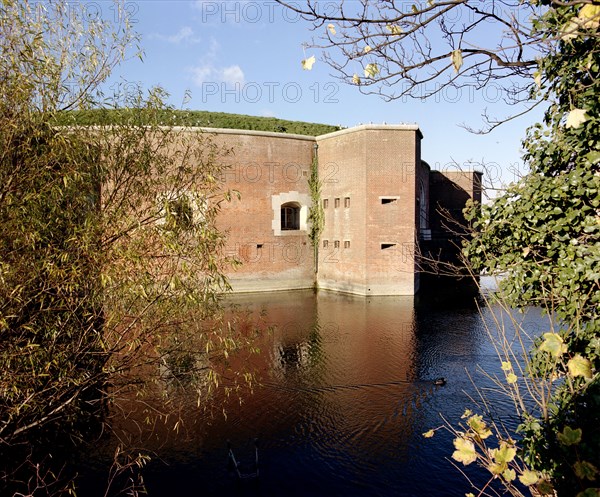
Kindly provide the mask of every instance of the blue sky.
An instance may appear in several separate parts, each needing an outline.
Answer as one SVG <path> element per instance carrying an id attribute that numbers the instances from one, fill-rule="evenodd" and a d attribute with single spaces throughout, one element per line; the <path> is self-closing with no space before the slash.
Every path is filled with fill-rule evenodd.
<path id="1" fill-rule="evenodd" d="M 417 123 L 424 134 L 422 157 L 435 169 L 454 168 L 454 161 L 464 168 L 472 168 L 482 162 L 486 163 L 487 183 L 508 182 L 526 170 L 521 162 L 520 143 L 527 126 L 540 119 L 540 112 L 532 113 L 504 125 L 486 136 L 471 134 L 460 126 L 461 122 L 475 128 L 482 126 L 481 114 L 486 108 L 493 116 L 509 115 L 512 109 L 499 100 L 500 94 L 492 87 L 484 94 L 450 91 L 426 101 L 406 99 L 387 102 L 375 95 L 363 95 L 354 87 L 346 85 L 332 76 L 331 71 L 320 59 L 320 51 L 303 47 L 313 36 L 309 24 L 271 0 L 209 1 L 144 0 L 139 2 L 127 1 L 125 7 L 142 39 L 141 44 L 145 53 L 144 62 L 132 58 L 116 71 L 114 81 L 141 83 L 145 88 L 161 84 L 171 95 L 170 103 L 180 108 L 229 112 L 350 126 L 362 123 Z M 310 72 L 302 69 L 301 60 L 315 54 L 317 61 Z M 191 92 L 192 99 L 184 104 L 185 91 Z"/>

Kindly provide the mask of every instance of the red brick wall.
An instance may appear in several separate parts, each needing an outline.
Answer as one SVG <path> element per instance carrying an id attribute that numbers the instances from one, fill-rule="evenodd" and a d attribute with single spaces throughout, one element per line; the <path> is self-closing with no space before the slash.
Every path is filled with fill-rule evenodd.
<path id="1" fill-rule="evenodd" d="M 418 289 L 419 277 L 415 267 L 414 248 L 421 229 L 428 228 L 433 214 L 429 208 L 429 167 L 421 161 L 421 133 L 416 125 L 379 126 L 367 125 L 315 138 L 274 133 L 232 130 L 211 130 L 215 143 L 232 148 L 233 154 L 226 160 L 232 165 L 224 175 L 225 187 L 240 192 L 242 198 L 225 205 L 219 221 L 220 228 L 229 232 L 227 252 L 241 259 L 242 266 L 228 275 L 235 291 L 250 291 L 307 288 L 315 284 L 315 268 L 312 247 L 308 238 L 308 228 L 297 231 L 279 231 L 279 205 L 286 198 L 299 198 L 306 209 L 311 205 L 308 180 L 313 155 L 318 144 L 319 175 L 322 181 L 322 201 L 326 201 L 324 231 L 319 245 L 318 284 L 320 288 L 369 295 L 413 295 Z M 429 210 L 425 226 L 421 226 L 419 206 L 420 183 L 424 186 L 425 202 Z"/>
<path id="2" fill-rule="evenodd" d="M 232 148 L 232 154 L 226 160 L 232 167 L 224 174 L 225 188 L 240 191 L 241 199 L 224 204 L 218 227 L 229 232 L 226 252 L 239 258 L 243 265 L 228 275 L 235 291 L 250 291 L 307 288 L 314 286 L 314 273 L 313 252 L 306 231 L 288 231 L 277 237 L 273 229 L 273 221 L 279 222 L 279 211 L 273 213 L 273 197 L 283 193 L 295 192 L 306 197 L 308 193 L 308 180 L 312 159 L 314 139 L 292 135 L 234 130 L 216 130 L 212 133 L 215 143 Z"/>
<path id="3" fill-rule="evenodd" d="M 319 252 L 319 266 L 318 281 L 321 288 L 367 294 L 409 295 L 415 292 L 414 242 L 415 238 L 415 179 L 420 163 L 420 132 L 416 126 L 378 126 L 368 125 L 318 137 L 320 175 L 324 182 L 322 196 L 329 202 L 325 217 L 325 227 Z M 350 198 L 350 207 L 344 207 L 344 198 Z M 340 206 L 336 208 L 335 203 L 339 197 Z M 322 246 L 327 239 L 328 247 Z M 349 241 L 349 248 L 343 243 Z"/>

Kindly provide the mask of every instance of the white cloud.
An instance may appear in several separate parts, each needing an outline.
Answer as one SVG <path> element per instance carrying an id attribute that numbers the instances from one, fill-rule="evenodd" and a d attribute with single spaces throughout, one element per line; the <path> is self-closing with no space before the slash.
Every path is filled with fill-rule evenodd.
<path id="1" fill-rule="evenodd" d="M 228 66 L 220 66 L 215 62 L 217 58 L 217 54 L 220 48 L 216 40 L 212 39 L 207 51 L 202 58 L 199 64 L 188 69 L 192 75 L 192 79 L 196 85 L 200 86 L 204 83 L 211 82 L 216 82 L 243 86 L 245 83 L 245 76 L 243 70 L 239 65 L 235 64 Z"/>
<path id="2" fill-rule="evenodd" d="M 201 86 L 205 82 L 209 82 L 213 80 L 212 75 L 214 70 L 215 69 L 207 65 L 199 66 L 190 68 L 190 72 L 192 73 L 192 79 L 196 85 Z"/>
<path id="3" fill-rule="evenodd" d="M 217 54 L 220 49 L 220 44 L 215 40 L 217 39 L 211 38 L 210 43 L 208 50 L 204 56 L 204 58 L 212 60 L 216 58 Z"/>
<path id="4" fill-rule="evenodd" d="M 237 84 L 241 86 L 245 85 L 245 76 L 243 71 L 238 64 L 226 67 L 217 67 L 210 63 L 206 63 L 190 68 L 190 70 L 194 83 L 199 86 L 207 82 L 222 82 L 233 85 Z"/>
<path id="5" fill-rule="evenodd" d="M 241 69 L 239 65 L 233 65 L 222 69 L 222 78 L 224 82 L 233 84 L 238 83 L 242 86 L 245 82 L 245 78 L 243 70 Z"/>
<path id="6" fill-rule="evenodd" d="M 193 29 L 188 26 L 184 26 L 176 33 L 172 35 L 154 34 L 149 37 L 174 44 L 179 44 L 183 42 L 190 44 L 200 43 L 200 38 L 195 36 Z"/>

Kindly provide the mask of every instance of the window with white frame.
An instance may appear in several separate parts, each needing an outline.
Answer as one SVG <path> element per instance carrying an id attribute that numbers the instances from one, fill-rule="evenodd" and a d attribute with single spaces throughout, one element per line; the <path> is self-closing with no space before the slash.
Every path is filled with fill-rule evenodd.
<path id="1" fill-rule="evenodd" d="M 272 195 L 271 200 L 273 214 L 271 227 L 275 236 L 297 235 L 299 233 L 308 232 L 308 213 L 311 202 L 311 198 L 309 194 L 296 191 L 291 191 Z"/>
<path id="2" fill-rule="evenodd" d="M 203 212 L 205 205 L 203 201 L 198 194 L 186 191 L 181 191 L 177 192 L 163 192 L 157 196 L 157 203 L 159 214 L 158 224 L 162 225 L 162 227 L 171 231 L 186 230 L 190 230 L 194 225 L 203 219 Z"/>

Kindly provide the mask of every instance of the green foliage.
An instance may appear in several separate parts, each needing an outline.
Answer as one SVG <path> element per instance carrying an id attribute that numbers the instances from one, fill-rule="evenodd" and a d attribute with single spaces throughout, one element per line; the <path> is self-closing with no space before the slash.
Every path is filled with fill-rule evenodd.
<path id="1" fill-rule="evenodd" d="M 103 343 L 101 332 L 103 318 L 98 268 L 99 259 L 94 248 L 100 241 L 96 223 L 99 194 L 96 179 L 98 174 L 93 151 L 73 136 L 61 136 L 42 123 L 27 123 L 28 127 L 12 135 L 3 133 L 1 148 L 5 153 L 0 166 L 2 179 L 7 187 L 0 202 L 0 245 L 2 278 L 0 286 L 0 330 L 2 337 L 0 348 L 0 366 L 4 372 L 0 385 L 0 401 L 2 416 L 1 436 L 5 439 L 37 425 L 44 420 L 51 421 L 61 417 L 68 420 L 76 406 L 72 397 L 86 397 L 82 394 L 96 385 L 101 379 Z M 5 130 L 8 124 L 5 120 L 0 126 Z"/>
<path id="2" fill-rule="evenodd" d="M 308 214 L 308 220 L 310 224 L 310 230 L 308 235 L 313 249 L 313 254 L 315 266 L 315 272 L 318 271 L 319 250 L 319 246 L 325 222 L 324 217 L 324 211 L 321 199 L 321 194 L 322 182 L 319 178 L 318 169 L 318 157 L 315 150 L 311 167 L 311 173 L 308 182 L 311 198 L 311 204 Z"/>
<path id="3" fill-rule="evenodd" d="M 105 346 L 101 331 L 103 325 L 102 290 L 98 280 L 100 263 L 97 250 L 101 240 L 98 229 L 100 190 L 99 150 L 92 143 L 72 133 L 59 133 L 49 125 L 49 117 L 60 108 L 84 104 L 89 96 L 83 88 L 93 88 L 105 78 L 105 69 L 113 66 L 123 55 L 124 48 L 133 38 L 127 29 L 100 47 L 95 37 L 107 36 L 111 29 L 102 23 L 90 23 L 74 8 L 72 18 L 66 18 L 66 4 L 58 3 L 48 7 L 48 18 L 27 2 L 4 1 L 0 7 L 0 112 L 0 179 L 3 185 L 0 199 L 0 366 L 3 372 L 0 382 L 0 436 L 4 443 L 60 418 L 67 429 L 81 411 L 81 403 L 105 381 L 102 372 Z M 105 65 L 101 66 L 95 58 L 101 54 Z M 72 84 L 67 88 L 62 78 L 69 78 Z M 86 59 L 80 52 L 85 50 L 92 59 Z M 94 32 L 85 31 L 93 26 Z"/>
<path id="4" fill-rule="evenodd" d="M 155 113 L 139 113 L 143 121 L 147 119 L 162 125 L 171 126 L 202 127 L 278 132 L 316 136 L 340 130 L 340 126 L 286 120 L 267 117 L 260 117 L 226 113 L 203 111 L 188 111 L 165 109 Z M 94 109 L 69 112 L 56 116 L 57 124 L 64 125 L 104 125 L 125 124 L 131 116 L 126 110 L 114 109 Z"/>
<path id="5" fill-rule="evenodd" d="M 557 433 L 557 438 L 560 443 L 566 446 L 575 445 L 580 443 L 582 435 L 582 430 L 578 428 L 579 429 L 572 429 L 568 426 L 565 426 L 562 432 Z"/>
<path id="6" fill-rule="evenodd" d="M 324 212 L 321 200 L 321 192 L 322 182 L 319 178 L 318 171 L 318 159 L 315 153 L 311 167 L 311 174 L 308 181 L 308 185 L 310 190 L 312 204 L 309 210 L 308 217 L 308 221 L 311 223 L 309 235 L 310 240 L 315 252 L 315 261 L 318 261 L 318 249 L 321 237 L 324 227 Z"/>
<path id="7" fill-rule="evenodd" d="M 523 495 L 517 482 L 531 489 L 532 494 L 546 495 L 543 486 L 547 484 L 541 473 L 523 467 L 522 462 L 518 456 L 518 448 L 516 442 L 504 434 L 493 421 L 490 425 L 484 420 L 482 415 L 475 414 L 467 408 L 462 418 L 467 420 L 465 425 L 461 424 L 456 429 L 449 425 L 447 427 L 455 436 L 453 442 L 455 450 L 452 455 L 452 459 L 467 466 L 475 463 L 484 468 L 490 473 L 491 478 L 480 490 L 478 495 L 487 495 L 486 489 L 494 479 L 500 479 L 508 494 L 518 496 Z M 485 440 L 489 438 L 498 441 L 498 447 L 491 447 L 491 442 Z M 423 435 L 428 438 L 433 436 L 434 430 L 430 430 Z"/>
<path id="8" fill-rule="evenodd" d="M 0 259 L 0 451 L 24 447 L 24 460 L 14 459 L 2 469 L 0 484 L 15 483 L 21 495 L 37 491 L 31 484 L 50 494 L 51 481 L 38 482 L 32 475 L 16 475 L 17 468 L 51 475 L 35 457 L 54 458 L 54 447 L 43 444 L 51 438 L 85 441 L 91 426 L 99 427 L 118 394 L 129 395 L 129 400 L 141 399 L 152 390 L 166 396 L 161 366 L 167 365 L 178 378 L 190 372 L 189 393 L 199 406 L 210 389 L 217 387 L 224 358 L 242 342 L 239 333 L 219 320 L 219 294 L 230 288 L 223 272 L 234 262 L 223 255 L 225 236 L 215 225 L 221 205 L 235 193 L 221 190 L 226 153 L 201 132 L 165 126 L 162 118 L 171 111 L 162 104 L 166 93 L 159 89 L 130 96 L 129 108 L 116 111 L 122 120 L 109 126 L 64 126 L 73 115 L 67 109 L 95 107 L 102 98 L 99 85 L 108 77 L 110 69 L 124 57 L 135 38 L 127 26 L 87 18 L 85 6 L 61 1 L 31 4 L 24 0 L 3 0 L 0 7 Z M 191 351 L 182 351 L 184 341 Z M 10 492 L 0 485 L 0 494 Z"/>
<path id="9" fill-rule="evenodd" d="M 468 217 L 474 221 L 476 232 L 464 252 L 477 270 L 501 275 L 499 293 L 514 307 L 537 305 L 559 323 L 559 330 L 543 333 L 530 352 L 527 374 L 530 378 L 548 385 L 548 402 L 537 402 L 538 409 L 521 408 L 524 421 L 520 427 L 524 460 L 532 468 L 548 475 L 559 495 L 585 494 L 598 485 L 597 475 L 588 465 L 600 451 L 599 411 L 600 403 L 600 238 L 600 176 L 599 172 L 600 154 L 600 51 L 597 14 L 590 4 L 552 5 L 545 15 L 534 23 L 535 35 L 556 43 L 556 49 L 540 59 L 536 80 L 539 84 L 534 96 L 550 102 L 543 123 L 531 127 L 524 142 L 525 158 L 531 171 L 491 205 L 483 205 L 480 218 L 472 210 Z"/>

